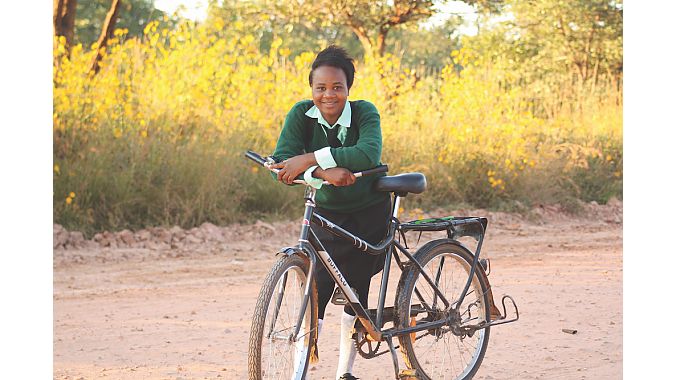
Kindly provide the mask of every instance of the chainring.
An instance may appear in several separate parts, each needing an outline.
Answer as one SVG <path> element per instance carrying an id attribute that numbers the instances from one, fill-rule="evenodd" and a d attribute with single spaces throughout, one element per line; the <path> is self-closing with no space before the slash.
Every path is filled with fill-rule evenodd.
<path id="1" fill-rule="evenodd" d="M 377 342 L 369 339 L 367 333 L 355 333 L 352 338 L 359 354 L 366 359 L 370 359 L 378 356 L 378 352 L 380 348 L 382 342 Z"/>

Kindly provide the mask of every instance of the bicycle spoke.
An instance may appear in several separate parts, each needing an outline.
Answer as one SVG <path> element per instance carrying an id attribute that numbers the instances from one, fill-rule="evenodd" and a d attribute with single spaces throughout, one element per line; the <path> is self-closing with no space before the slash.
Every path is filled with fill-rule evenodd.
<path id="1" fill-rule="evenodd" d="M 433 307 L 428 304 L 425 300 L 425 299 L 420 293 L 418 289 L 416 288 L 414 291 L 419 300 L 421 304 L 422 305 L 429 311 L 433 310 Z"/>
<path id="2" fill-rule="evenodd" d="M 306 273 L 308 263 L 299 257 L 285 257 L 280 259 L 267 278 L 257 305 L 252 326 L 252 339 L 259 339 L 252 342 L 249 347 L 249 369 L 250 378 L 269 380 L 276 379 L 299 379 L 306 369 L 312 330 L 311 307 L 306 308 L 300 320 L 302 325 L 297 326 L 301 306 L 303 302 Z M 298 328 L 298 335 L 295 340 L 291 339 Z M 255 335 L 258 330 L 260 335 Z"/>
<path id="3" fill-rule="evenodd" d="M 452 373 L 456 373 L 455 364 L 452 360 L 449 360 L 449 361 L 451 364 L 453 371 L 452 369 Z M 444 344 L 448 352 L 451 352 L 449 345 L 447 341 L 445 341 Z M 442 369 L 443 367 L 443 363 L 444 365 L 445 359 L 444 362 L 442 362 Z M 444 354 L 444 356 L 444 360 L 446 357 Z"/>
<path id="4" fill-rule="evenodd" d="M 270 320 L 270 324 L 267 336 L 270 336 L 274 328 L 279 312 L 281 305 L 288 276 L 288 273 L 284 273 L 282 280 L 279 284 L 279 288 L 277 292 L 277 299 L 275 303 L 275 307 L 273 310 L 273 315 Z"/>
<path id="5" fill-rule="evenodd" d="M 484 330 L 476 331 L 471 337 L 462 333 L 461 325 L 479 323 L 486 318 L 486 306 L 483 301 L 485 294 L 475 271 L 462 307 L 456 311 L 452 310 L 440 310 L 440 298 L 435 290 L 435 286 L 448 300 L 457 300 L 466 286 L 471 268 L 471 255 L 462 256 L 451 251 L 437 252 L 429 251 L 421 260 L 421 265 L 426 272 L 432 274 L 432 284 L 416 272 L 414 278 L 414 284 L 409 291 L 409 313 L 416 312 L 423 315 L 418 320 L 418 326 L 423 321 L 447 320 L 456 325 L 444 325 L 418 335 L 415 341 L 407 340 L 402 335 L 402 343 L 405 347 L 404 351 L 413 366 L 423 372 L 420 379 L 468 379 L 473 376 L 483 356 L 487 342 Z M 412 305 L 420 305 L 413 309 Z"/>

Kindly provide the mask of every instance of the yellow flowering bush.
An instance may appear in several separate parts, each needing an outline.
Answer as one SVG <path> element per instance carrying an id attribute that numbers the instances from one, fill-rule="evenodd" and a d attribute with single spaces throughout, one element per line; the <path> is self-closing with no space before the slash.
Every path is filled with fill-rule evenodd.
<path id="1" fill-rule="evenodd" d="M 316 52 L 308 52 L 292 57 L 281 39 L 275 39 L 268 51 L 260 51 L 259 42 L 239 22 L 207 28 L 184 22 L 174 30 L 161 29 L 156 21 L 149 24 L 142 39 L 126 38 L 126 30 L 117 30 L 108 45 L 97 76 L 88 72 L 97 47 L 74 46 L 68 56 L 62 38 L 55 41 L 53 124 L 54 146 L 54 221 L 89 233 L 104 229 L 139 228 L 148 225 L 194 226 L 206 221 L 227 223 L 271 213 L 287 218 L 297 214 L 299 189 L 273 184 L 267 173 L 255 170 L 241 155 L 248 148 L 267 154 L 273 150 L 286 114 L 296 101 L 311 97 L 306 75 Z M 622 166 L 622 102 L 589 102 L 581 109 L 546 118 L 533 114 L 535 100 L 527 88 L 505 88 L 500 83 L 505 74 L 479 62 L 474 52 L 466 50 L 452 53 L 465 69 L 448 66 L 437 76 L 422 76 L 402 66 L 398 57 L 388 55 L 368 66 L 357 61 L 357 76 L 349 98 L 370 100 L 380 109 L 384 143 L 383 161 L 389 164 L 392 174 L 407 171 L 421 171 L 428 177 L 429 189 L 423 196 L 414 197 L 411 208 L 465 202 L 480 206 L 499 206 L 515 200 L 527 203 L 558 200 L 567 195 L 586 200 L 606 201 L 612 195 L 621 196 Z"/>

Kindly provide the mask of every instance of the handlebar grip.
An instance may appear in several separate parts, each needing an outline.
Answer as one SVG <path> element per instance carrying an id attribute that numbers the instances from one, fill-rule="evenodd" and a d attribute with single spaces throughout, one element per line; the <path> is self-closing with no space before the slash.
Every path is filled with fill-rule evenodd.
<path id="1" fill-rule="evenodd" d="M 380 173 L 384 173 L 388 171 L 389 169 L 388 167 L 385 163 L 384 165 L 380 165 L 371 169 L 365 170 L 361 172 L 361 176 L 366 176 L 375 174 Z"/>
<path id="2" fill-rule="evenodd" d="M 266 161 L 264 158 L 263 158 L 258 154 L 252 151 L 248 150 L 247 150 L 245 154 L 246 157 L 252 160 L 261 165 L 264 165 Z"/>

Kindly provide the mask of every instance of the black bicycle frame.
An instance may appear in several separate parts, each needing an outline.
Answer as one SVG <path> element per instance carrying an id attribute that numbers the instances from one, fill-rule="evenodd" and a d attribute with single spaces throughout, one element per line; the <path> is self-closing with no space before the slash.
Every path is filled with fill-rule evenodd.
<path id="1" fill-rule="evenodd" d="M 315 200 L 316 189 L 308 186 L 305 192 L 305 210 L 301 228 L 298 247 L 286 248 L 296 253 L 303 252 L 310 260 L 310 266 L 303 301 L 293 337 L 297 339 L 305 309 L 309 301 L 310 291 L 316 265 L 316 258 L 318 258 L 341 290 L 367 332 L 377 341 L 388 340 L 392 337 L 430 329 L 438 328 L 448 323 L 447 319 L 421 323 L 411 327 L 401 329 L 393 328 L 381 331 L 386 290 L 394 247 L 408 258 L 410 264 L 416 266 L 419 271 L 435 292 L 435 296 L 444 304 L 446 309 L 455 305 L 460 305 L 468 289 L 472 276 L 469 277 L 465 289 L 458 300 L 452 304 L 447 300 L 434 281 L 423 269 L 420 264 L 407 249 L 394 239 L 398 224 L 396 213 L 399 203 L 399 198 L 395 197 L 388 233 L 383 242 L 378 245 L 373 245 L 354 235 L 320 215 L 314 212 L 316 207 Z M 365 309 L 341 272 L 314 232 L 311 228 L 311 222 L 351 243 L 357 248 L 374 255 L 385 253 L 386 255 L 383 271 L 375 323 Z M 477 263 L 476 257 L 473 266 Z"/>

